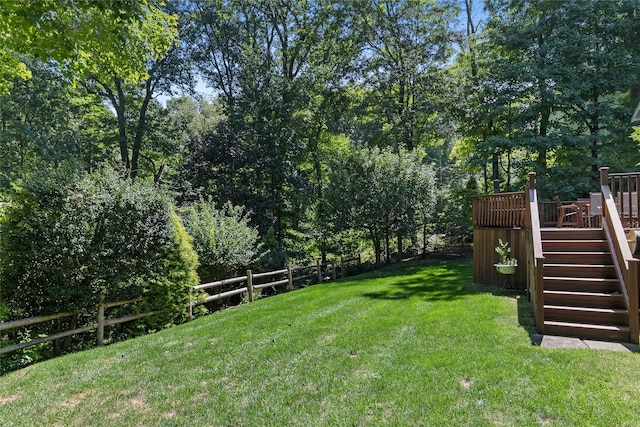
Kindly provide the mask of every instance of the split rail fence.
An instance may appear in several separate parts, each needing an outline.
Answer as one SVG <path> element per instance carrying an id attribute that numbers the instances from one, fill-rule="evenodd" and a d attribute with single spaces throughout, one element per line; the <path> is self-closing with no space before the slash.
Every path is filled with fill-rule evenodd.
<path id="1" fill-rule="evenodd" d="M 319 260 L 315 265 L 293 267 L 269 272 L 257 273 L 247 270 L 246 275 L 198 285 L 193 287 L 189 290 L 188 319 L 193 321 L 193 308 L 199 305 L 246 293 L 249 302 L 253 302 L 256 291 L 285 284 L 287 291 L 293 290 L 296 283 L 306 280 L 321 283 L 326 279 L 336 280 L 338 275 L 344 278 L 346 265 L 353 264 L 361 265 L 361 259 L 359 254 L 356 258 L 341 258 L 338 266 L 334 260 L 322 264 Z M 129 315 L 116 318 L 110 318 L 104 313 L 109 309 L 143 301 L 147 298 L 138 298 L 125 301 L 112 302 L 99 304 L 97 310 L 96 321 L 83 326 L 21 342 L 5 346 L 0 348 L 0 356 L 39 344 L 64 338 L 94 330 L 96 334 L 96 344 L 101 347 L 104 343 L 104 333 L 106 327 L 128 322 L 155 315 L 161 311 L 155 311 Z M 40 316 L 0 323 L 0 347 L 2 344 L 2 334 L 6 335 L 8 331 L 65 318 L 84 313 L 72 312 L 66 312 L 49 315 Z M 232 289 L 222 290 L 230 285 L 237 285 Z"/>

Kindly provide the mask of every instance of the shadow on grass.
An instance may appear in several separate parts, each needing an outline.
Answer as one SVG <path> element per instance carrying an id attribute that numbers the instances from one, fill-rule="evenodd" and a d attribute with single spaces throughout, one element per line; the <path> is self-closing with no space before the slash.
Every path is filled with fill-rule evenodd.
<path id="1" fill-rule="evenodd" d="M 517 310 L 518 322 L 532 337 L 535 333 L 535 320 L 531 303 L 523 290 L 508 289 L 492 286 L 473 284 L 472 266 L 468 263 L 457 261 L 438 261 L 434 262 L 422 262 L 410 267 L 392 268 L 377 271 L 370 274 L 370 279 L 388 279 L 384 289 L 363 293 L 364 297 L 375 299 L 392 300 L 403 300 L 413 298 L 418 298 L 431 301 L 452 301 L 468 295 L 487 293 L 496 296 L 510 297 L 517 300 Z"/>
<path id="2" fill-rule="evenodd" d="M 474 287 L 468 285 L 473 280 L 469 263 L 446 261 L 423 263 L 422 264 L 402 269 L 402 275 L 398 277 L 398 271 L 394 269 L 383 271 L 374 278 L 389 278 L 385 289 L 364 293 L 363 296 L 374 299 L 395 300 L 401 300 L 411 298 L 419 298 L 432 301 L 453 300 L 466 295 L 478 293 Z"/>

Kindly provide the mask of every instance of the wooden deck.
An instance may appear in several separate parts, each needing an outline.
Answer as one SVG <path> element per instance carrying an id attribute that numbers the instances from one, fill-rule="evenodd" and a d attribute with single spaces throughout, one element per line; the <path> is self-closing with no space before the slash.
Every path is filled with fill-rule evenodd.
<path id="1" fill-rule="evenodd" d="M 498 286 L 506 285 L 527 291 L 533 303 L 537 332 L 605 340 L 638 342 L 640 325 L 639 294 L 639 260 L 633 258 L 626 236 L 627 229 L 640 228 L 638 209 L 640 202 L 640 174 L 608 174 L 608 168 L 602 168 L 600 191 L 593 193 L 589 199 L 572 201 L 572 208 L 560 208 L 554 203 L 538 202 L 534 174 L 530 174 L 530 180 L 524 192 L 497 194 L 477 197 L 474 202 L 474 279 L 476 283 Z M 517 272 L 508 280 L 498 274 L 494 266 L 498 261 L 498 254 L 494 251 L 499 239 L 509 242 L 512 249 L 511 256 L 518 260 Z M 576 215 L 564 221 L 563 213 Z"/>

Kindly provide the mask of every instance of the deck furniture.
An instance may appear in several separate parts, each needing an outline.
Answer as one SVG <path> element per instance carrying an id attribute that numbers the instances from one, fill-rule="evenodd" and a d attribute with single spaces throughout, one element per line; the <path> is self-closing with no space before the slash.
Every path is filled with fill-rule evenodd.
<path id="1" fill-rule="evenodd" d="M 590 193 L 590 202 L 588 220 L 589 227 L 596 228 L 600 228 L 602 225 L 602 193 Z"/>
<path id="2" fill-rule="evenodd" d="M 567 225 L 575 227 L 584 227 L 583 213 L 581 207 L 576 204 L 562 204 L 558 196 L 554 196 L 554 201 L 558 210 L 558 214 L 557 227 L 560 228 Z"/>

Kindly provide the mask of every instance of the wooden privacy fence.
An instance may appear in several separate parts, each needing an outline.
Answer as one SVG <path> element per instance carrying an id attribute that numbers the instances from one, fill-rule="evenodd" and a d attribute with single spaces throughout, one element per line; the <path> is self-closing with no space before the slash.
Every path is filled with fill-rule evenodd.
<path id="1" fill-rule="evenodd" d="M 512 193 L 501 193 L 490 195 L 478 196 L 473 199 L 473 223 L 474 227 L 487 227 L 504 228 L 523 227 L 524 223 L 526 203 L 525 192 L 514 192 Z"/>
<path id="2" fill-rule="evenodd" d="M 360 254 L 356 257 L 340 259 L 339 265 L 334 261 L 323 263 L 319 261 L 314 265 L 294 267 L 263 273 L 257 273 L 247 270 L 246 275 L 198 285 L 189 289 L 188 318 L 193 320 L 193 310 L 195 306 L 241 294 L 246 293 L 250 302 L 254 301 L 254 291 L 286 284 L 286 291 L 294 290 L 294 283 L 306 280 L 311 280 L 321 283 L 327 278 L 334 281 L 338 276 L 344 277 L 344 265 L 356 262 L 361 265 Z M 98 304 L 96 320 L 86 325 L 19 343 L 0 347 L 0 355 L 6 354 L 39 344 L 64 338 L 94 330 L 96 331 L 96 342 L 98 346 L 103 345 L 105 327 L 128 322 L 155 315 L 161 312 L 157 311 L 129 315 L 116 318 L 108 318 L 105 313 L 108 309 L 144 301 L 145 297 L 130 300 Z M 0 337 L 8 331 L 65 318 L 84 313 L 74 312 L 67 312 L 49 315 L 40 316 L 0 323 Z M 236 285 L 233 289 L 221 290 L 230 285 Z"/>

